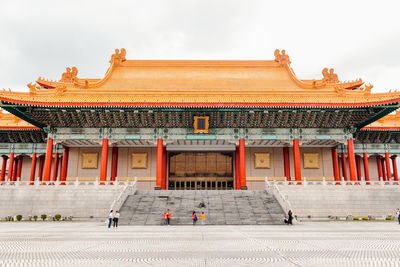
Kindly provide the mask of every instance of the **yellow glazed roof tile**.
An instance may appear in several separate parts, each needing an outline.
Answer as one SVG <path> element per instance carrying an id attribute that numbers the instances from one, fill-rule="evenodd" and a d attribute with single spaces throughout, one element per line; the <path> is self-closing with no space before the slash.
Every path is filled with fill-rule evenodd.
<path id="1" fill-rule="evenodd" d="M 372 85 L 361 87 L 363 83 L 360 79 L 350 82 L 340 82 L 337 75 L 333 69 L 323 69 L 321 79 L 309 80 L 298 80 L 290 66 L 289 56 L 283 51 L 275 50 L 275 60 L 246 61 L 225 60 L 125 60 L 126 49 L 117 50 L 111 57 L 109 69 L 102 79 L 83 79 L 77 77 L 78 71 L 76 67 L 68 68 L 59 81 L 50 81 L 40 78 L 36 81 L 41 87 L 34 84 L 28 84 L 29 92 L 18 92 L 0 91 L 0 100 L 30 105 L 72 105 L 77 106 L 94 105 L 180 105 L 189 104 L 198 105 L 207 104 L 220 105 L 318 105 L 371 105 L 391 103 L 398 101 L 400 97 L 399 93 L 371 94 Z"/>

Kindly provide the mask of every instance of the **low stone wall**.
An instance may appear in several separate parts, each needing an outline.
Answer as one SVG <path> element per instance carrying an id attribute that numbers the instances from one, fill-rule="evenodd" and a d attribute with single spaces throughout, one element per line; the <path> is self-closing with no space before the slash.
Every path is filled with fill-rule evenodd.
<path id="1" fill-rule="evenodd" d="M 371 216 L 374 218 L 384 218 L 387 216 L 395 216 L 396 209 L 400 207 L 400 185 L 387 185 L 383 186 L 375 185 L 367 185 L 363 186 L 357 185 L 348 185 L 344 186 L 330 185 L 309 185 L 305 186 L 299 185 L 279 185 L 278 187 L 281 193 L 290 204 L 294 214 L 303 219 L 326 220 L 337 217 L 344 220 L 349 215 L 360 218 Z"/>
<path id="2" fill-rule="evenodd" d="M 18 214 L 23 215 L 24 219 L 36 215 L 40 218 L 41 213 L 52 217 L 56 214 L 60 214 L 64 217 L 73 216 L 74 219 L 79 220 L 93 219 L 98 220 L 105 220 L 109 210 L 113 202 L 119 195 L 124 187 L 122 186 L 97 186 L 91 185 L 69 186 L 28 186 L 14 186 L 0 186 L 0 219 L 3 220 L 8 216 L 14 216 Z"/>

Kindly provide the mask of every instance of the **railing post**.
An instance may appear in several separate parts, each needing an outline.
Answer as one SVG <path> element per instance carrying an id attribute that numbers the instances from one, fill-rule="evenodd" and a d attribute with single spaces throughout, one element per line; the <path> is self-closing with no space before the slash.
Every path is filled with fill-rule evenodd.
<path id="1" fill-rule="evenodd" d="M 303 185 L 306 186 L 307 186 L 307 182 L 306 177 L 303 177 Z"/>
<path id="2" fill-rule="evenodd" d="M 380 180 L 380 184 L 383 188 L 384 185 L 384 182 L 382 177 Z"/>
<path id="3" fill-rule="evenodd" d="M 327 185 L 326 178 L 324 176 L 323 179 L 322 183 L 325 187 Z"/>
<path id="4" fill-rule="evenodd" d="M 77 176 L 75 182 L 75 187 L 78 187 L 79 185 L 79 179 Z"/>
<path id="5" fill-rule="evenodd" d="M 99 180 L 98 177 L 96 177 L 95 182 L 95 188 L 97 188 L 99 184 Z"/>
<path id="6" fill-rule="evenodd" d="M 114 186 L 117 187 L 118 185 L 118 177 L 115 177 Z"/>

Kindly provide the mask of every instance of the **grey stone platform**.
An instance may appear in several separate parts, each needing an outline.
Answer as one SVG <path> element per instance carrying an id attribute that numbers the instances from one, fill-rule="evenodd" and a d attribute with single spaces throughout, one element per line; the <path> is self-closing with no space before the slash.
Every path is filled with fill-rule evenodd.
<path id="1" fill-rule="evenodd" d="M 394 216 L 396 208 L 400 208 L 400 185 L 387 185 L 383 186 L 377 185 L 368 185 L 364 186 L 356 185 L 345 185 L 347 186 L 333 185 L 326 186 L 320 185 L 309 185 L 305 186 L 299 185 L 279 185 L 278 187 L 282 194 L 288 199 L 295 214 L 300 218 L 306 218 L 309 216 L 316 219 L 326 219 L 330 216 L 336 216 L 344 218 L 348 215 L 359 217 L 371 216 L 383 218 L 389 215 Z"/>
<path id="2" fill-rule="evenodd" d="M 0 187 L 0 220 L 7 216 L 14 216 L 20 213 L 25 219 L 29 216 L 45 214 L 50 215 L 60 214 L 64 217 L 72 216 L 76 219 L 90 219 L 105 220 L 112 203 L 118 196 L 123 189 L 123 186 L 99 186 L 89 185 L 87 186 L 81 185 L 77 187 L 73 186 L 41 186 L 37 187 L 36 186 L 14 186 Z"/>
<path id="3" fill-rule="evenodd" d="M 239 225 L 282 224 L 284 214 L 282 208 L 273 196 L 264 191 L 208 191 L 204 190 L 190 191 L 138 191 L 128 197 L 120 210 L 122 224 L 137 225 L 162 225 L 162 215 L 165 210 L 170 209 L 172 216 L 171 225 L 185 225 L 192 224 L 192 211 L 195 210 L 199 218 L 202 211 L 206 214 L 206 224 L 215 225 Z M 200 209 L 198 206 L 203 199 L 207 208 Z"/>

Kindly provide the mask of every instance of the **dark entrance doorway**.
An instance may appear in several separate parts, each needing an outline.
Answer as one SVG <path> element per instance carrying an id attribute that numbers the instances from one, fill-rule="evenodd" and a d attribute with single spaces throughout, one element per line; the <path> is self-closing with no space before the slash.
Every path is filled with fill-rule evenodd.
<path id="1" fill-rule="evenodd" d="M 233 152 L 173 152 L 169 154 L 169 161 L 168 190 L 228 190 L 233 189 L 234 185 L 233 180 Z"/>

